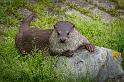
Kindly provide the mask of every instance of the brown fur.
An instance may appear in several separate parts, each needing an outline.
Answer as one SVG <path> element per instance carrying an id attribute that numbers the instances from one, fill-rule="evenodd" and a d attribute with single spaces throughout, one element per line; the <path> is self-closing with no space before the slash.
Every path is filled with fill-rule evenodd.
<path id="1" fill-rule="evenodd" d="M 48 49 L 51 53 L 52 52 L 63 55 L 64 53 L 66 57 L 67 56 L 70 56 L 70 52 L 71 53 L 80 48 L 84 48 L 90 51 L 90 52 L 94 51 L 94 47 L 95 48 L 91 43 L 90 45 L 89 41 L 76 30 L 75 29 L 73 24 L 67 21 L 61 21 L 57 22 L 54 26 L 54 29 L 49 29 L 45 30 L 34 27 L 31 28 L 30 25 L 32 18 L 33 20 L 34 14 L 33 12 L 32 14 L 27 17 L 22 23 L 20 27 L 19 33 L 17 33 L 16 39 L 15 43 L 16 41 L 16 46 L 22 54 L 29 53 L 30 53 L 32 49 L 36 48 L 40 50 Z M 72 54 L 71 55 L 72 57 Z"/>
<path id="2" fill-rule="evenodd" d="M 42 50 L 48 48 L 49 42 L 49 38 L 51 34 L 52 30 L 52 29 L 43 30 L 35 27 L 30 27 L 30 23 L 32 19 L 34 16 L 34 14 L 32 14 L 25 19 L 24 20 L 21 25 L 20 28 L 19 33 L 17 33 L 16 39 L 15 43 L 16 41 L 16 46 L 22 54 L 29 53 L 30 53 L 32 49 L 36 48 L 40 50 Z"/>
<path id="3" fill-rule="evenodd" d="M 57 22 L 54 26 L 54 29 L 53 30 L 49 41 L 50 43 L 50 48 L 52 52 L 68 56 L 72 56 L 73 55 L 73 51 L 74 52 L 78 49 L 84 48 L 91 52 L 93 52 L 95 48 L 95 46 L 91 44 L 90 43 L 87 39 L 87 38 L 82 35 L 74 28 L 75 26 L 71 23 L 67 21 L 61 21 Z"/>

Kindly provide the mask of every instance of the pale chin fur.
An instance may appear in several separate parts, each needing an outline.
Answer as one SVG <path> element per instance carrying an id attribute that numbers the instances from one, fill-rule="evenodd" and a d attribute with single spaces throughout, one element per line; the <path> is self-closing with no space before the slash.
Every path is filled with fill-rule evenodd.
<path id="1" fill-rule="evenodd" d="M 56 31 L 54 29 L 49 40 L 50 42 L 50 50 L 53 52 L 57 53 L 61 53 L 67 50 L 74 50 L 78 48 L 83 42 L 81 39 L 81 35 L 76 29 L 75 31 L 75 27 L 74 29 L 70 34 L 68 40 L 67 39 L 66 43 L 60 43 L 58 38 L 57 35 Z"/>

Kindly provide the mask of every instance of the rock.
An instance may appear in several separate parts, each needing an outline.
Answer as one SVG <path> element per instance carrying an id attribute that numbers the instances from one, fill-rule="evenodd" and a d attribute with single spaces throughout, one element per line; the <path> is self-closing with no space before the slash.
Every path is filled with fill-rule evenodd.
<path id="1" fill-rule="evenodd" d="M 107 79 L 107 82 L 124 82 L 124 74 L 120 75 L 118 75 L 113 78 L 111 78 Z"/>
<path id="2" fill-rule="evenodd" d="M 64 13 L 67 14 L 75 14 L 75 15 L 80 17 L 83 18 L 89 19 L 90 18 L 97 20 L 101 20 L 102 22 L 107 23 L 111 22 L 111 21 L 116 19 L 120 17 L 121 18 L 123 18 L 123 9 L 118 9 L 117 5 L 118 7 L 117 3 L 113 2 L 109 0 L 52 0 L 53 3 L 58 6 L 58 4 L 60 9 L 64 9 Z M 70 8 L 69 4 L 72 5 L 74 5 L 75 4 L 76 6 L 72 6 Z M 118 15 L 119 15 L 119 17 L 115 17 Z M 77 6 L 78 6 L 79 7 L 75 7 Z M 57 13 L 56 14 L 57 16 Z"/>
<path id="3" fill-rule="evenodd" d="M 82 18 L 82 19 L 89 20 L 89 21 L 94 20 L 92 18 L 85 15 L 74 9 L 69 9 L 65 11 L 65 14 L 67 15 L 71 15 L 75 14 L 73 15 L 78 16 Z"/>
<path id="4" fill-rule="evenodd" d="M 60 3 L 64 0 L 50 0 L 54 3 Z"/>
<path id="5" fill-rule="evenodd" d="M 70 82 L 70 81 L 73 82 L 77 82 L 88 79 L 90 82 L 92 81 L 94 82 L 94 80 L 98 80 L 98 82 L 104 82 L 108 77 L 109 79 L 111 75 L 113 77 L 118 75 L 122 73 L 123 73 L 122 66 L 121 68 L 121 63 L 122 59 L 121 58 L 121 54 L 112 50 L 106 48 L 100 47 L 96 47 L 96 49 L 94 53 L 91 53 L 86 50 L 79 50 L 74 53 L 73 57 L 59 57 L 55 65 L 55 69 L 54 67 L 57 76 L 58 76 L 57 78 L 61 77 L 62 82 L 63 81 Z M 102 67 L 106 67 L 106 69 L 105 69 Z M 107 76 L 103 74 L 108 74 Z M 105 77 L 103 78 L 100 77 Z"/>
<path id="6" fill-rule="evenodd" d="M 32 12 L 29 10 L 25 8 L 19 8 L 17 11 L 25 17 L 25 18 L 29 16 Z"/>
<path id="7" fill-rule="evenodd" d="M 99 10 L 99 6 L 97 7 L 98 6 L 94 6 L 98 4 L 96 2 L 100 1 L 98 0 L 99 1 L 96 0 L 92 2 L 92 4 L 89 3 L 84 0 L 69 0 L 69 1 L 67 0 L 69 2 L 70 1 L 72 3 L 73 2 L 75 4 L 79 5 L 81 9 L 83 8 L 84 9 L 88 11 L 89 11 L 89 13 L 91 17 L 92 18 L 96 19 L 100 19 L 101 21 L 106 23 L 110 22 L 114 19 L 116 18 L 113 17 L 108 13 L 100 9 Z M 80 13 L 86 17 L 85 15 L 87 15 L 87 13 Z M 77 13 L 80 12 L 79 10 Z M 90 0 L 89 2 L 91 2 Z M 112 9 L 111 7 L 110 9 Z M 81 16 L 80 14 L 79 16 Z M 99 4 L 101 3 L 98 3 Z M 107 3 L 106 2 L 106 4 L 107 4 Z M 102 5 L 100 5 L 100 6 L 101 6 Z M 89 16 L 89 15 L 88 14 L 88 16 Z"/>
<path id="8" fill-rule="evenodd" d="M 35 4 L 38 0 L 29 0 L 29 3 Z"/>
<path id="9" fill-rule="evenodd" d="M 111 10 L 116 9 L 116 5 L 117 6 L 114 2 L 112 2 L 109 0 L 86 0 L 92 4 L 98 6 L 96 7 L 100 7 L 103 8 L 107 10 Z"/>
<path id="10" fill-rule="evenodd" d="M 118 9 L 117 11 L 122 14 L 124 15 L 124 9 Z"/>
<path id="11" fill-rule="evenodd" d="M 121 15 L 120 18 L 123 19 L 124 19 L 124 15 Z"/>
<path id="12" fill-rule="evenodd" d="M 111 21 L 115 19 L 115 17 L 113 17 L 109 14 L 101 10 L 96 7 L 96 8 L 90 10 L 93 16 L 97 16 L 101 18 L 100 19 L 104 22 L 106 22 L 106 23 Z"/>
<path id="13" fill-rule="evenodd" d="M 124 0 L 112 0 L 112 1 L 117 3 L 119 7 L 123 8 L 124 10 Z"/>
<path id="14" fill-rule="evenodd" d="M 89 8 L 94 6 L 90 4 L 84 0 L 66 0 L 66 1 L 77 4 L 78 5 L 81 7 L 82 7 Z"/>
<path id="15" fill-rule="evenodd" d="M 123 19 L 124 19 L 124 9 L 119 9 L 117 10 L 120 14 L 120 16 L 119 17 Z"/>

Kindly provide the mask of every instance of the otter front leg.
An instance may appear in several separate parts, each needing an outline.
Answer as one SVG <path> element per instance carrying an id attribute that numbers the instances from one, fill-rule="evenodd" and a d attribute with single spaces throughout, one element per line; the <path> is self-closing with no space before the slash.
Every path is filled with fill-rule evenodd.
<path id="1" fill-rule="evenodd" d="M 86 49 L 90 52 L 94 52 L 95 48 L 96 47 L 92 44 L 84 44 L 85 48 Z"/>
<path id="2" fill-rule="evenodd" d="M 92 44 L 88 43 L 86 43 L 82 44 L 79 48 L 80 49 L 84 48 L 82 49 L 86 49 L 90 52 L 94 52 L 95 48 L 96 47 Z"/>
<path id="3" fill-rule="evenodd" d="M 68 50 L 64 52 L 63 51 L 62 55 L 68 57 L 72 57 L 74 53 L 74 51 Z"/>

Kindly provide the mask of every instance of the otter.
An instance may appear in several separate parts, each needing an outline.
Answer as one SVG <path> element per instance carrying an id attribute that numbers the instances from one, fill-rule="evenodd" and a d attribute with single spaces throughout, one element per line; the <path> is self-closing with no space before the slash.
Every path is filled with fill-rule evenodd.
<path id="1" fill-rule="evenodd" d="M 30 24 L 32 20 L 35 15 L 33 12 L 32 14 L 28 16 L 28 17 L 24 19 L 20 26 L 19 32 L 17 33 L 15 41 L 16 45 L 16 46 L 22 54 L 25 54 L 30 53 L 35 47 L 38 50 L 43 50 L 41 51 L 47 50 L 50 54 L 51 55 L 55 55 L 53 54 L 57 55 L 57 54 L 66 56 L 68 57 L 73 56 L 73 52 L 74 52 L 79 49 L 85 48 L 86 49 L 90 52 L 93 52 L 95 47 L 93 46 L 95 45 L 90 44 L 90 42 L 82 35 L 76 30 L 74 25 L 71 23 L 67 21 L 61 21 L 57 22 L 54 26 L 54 29 L 42 29 L 35 27 L 30 27 Z"/>
<path id="2" fill-rule="evenodd" d="M 74 25 L 71 23 L 67 21 L 61 21 L 57 22 L 54 26 L 54 28 L 51 35 L 49 40 L 50 44 L 50 48 L 52 52 L 60 54 L 67 56 L 73 56 L 73 52 L 74 52 L 79 49 L 83 49 L 82 48 L 86 49 L 90 52 L 94 52 L 95 46 L 91 44 L 90 43 L 87 39 L 87 38 L 82 35 L 76 30 Z"/>
<path id="3" fill-rule="evenodd" d="M 30 27 L 30 24 L 32 20 L 35 15 L 33 12 L 32 14 L 28 16 L 28 17 L 24 19 L 20 26 L 19 33 L 17 33 L 15 41 L 16 46 L 22 54 L 26 54 L 31 52 L 32 50 L 36 48 L 36 49 L 41 50 L 49 49 L 48 48 L 49 42 L 49 38 L 51 34 L 52 30 L 53 29 L 48 29 L 46 30 L 34 27 Z"/>

